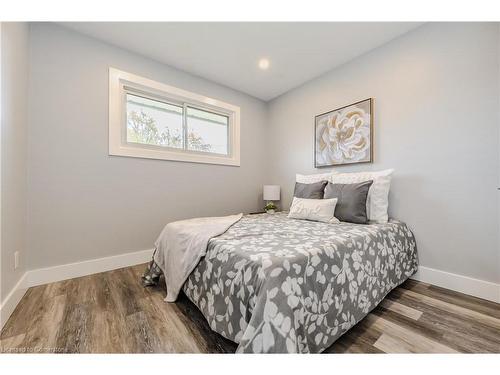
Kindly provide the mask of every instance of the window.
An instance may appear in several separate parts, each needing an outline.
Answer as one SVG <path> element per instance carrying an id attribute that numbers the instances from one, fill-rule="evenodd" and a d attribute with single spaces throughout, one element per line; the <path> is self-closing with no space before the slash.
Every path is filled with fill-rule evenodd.
<path id="1" fill-rule="evenodd" d="M 206 163 L 239 166 L 239 107 L 157 82 L 128 73 L 110 68 L 109 125 L 109 151 L 111 155 Z"/>
<path id="2" fill-rule="evenodd" d="M 183 107 L 161 102 L 126 93 L 126 103 L 127 143 L 133 143 L 145 145 L 151 145 L 164 147 L 183 148 Z"/>

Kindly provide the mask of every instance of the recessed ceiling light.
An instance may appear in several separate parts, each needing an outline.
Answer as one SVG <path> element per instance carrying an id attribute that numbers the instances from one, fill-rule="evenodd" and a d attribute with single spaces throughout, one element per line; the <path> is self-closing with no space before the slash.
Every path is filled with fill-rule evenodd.
<path id="1" fill-rule="evenodd" d="M 261 58 L 258 63 L 259 68 L 262 70 L 267 70 L 269 68 L 270 64 L 269 60 L 266 58 Z"/>

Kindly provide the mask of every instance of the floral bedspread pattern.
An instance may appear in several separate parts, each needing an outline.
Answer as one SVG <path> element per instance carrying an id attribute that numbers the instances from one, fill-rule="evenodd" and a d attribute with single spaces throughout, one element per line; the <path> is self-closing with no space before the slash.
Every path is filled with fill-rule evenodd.
<path id="1" fill-rule="evenodd" d="M 260 353 L 265 352 L 318 353 L 330 346 L 333 342 L 370 312 L 391 290 L 416 272 L 418 262 L 414 236 L 406 224 L 395 221 L 384 224 L 365 225 L 345 224 L 331 224 L 290 219 L 284 213 L 245 216 L 222 235 L 210 240 L 206 255 L 191 274 L 183 287 L 185 294 L 197 305 L 214 331 L 239 344 L 238 352 Z"/>

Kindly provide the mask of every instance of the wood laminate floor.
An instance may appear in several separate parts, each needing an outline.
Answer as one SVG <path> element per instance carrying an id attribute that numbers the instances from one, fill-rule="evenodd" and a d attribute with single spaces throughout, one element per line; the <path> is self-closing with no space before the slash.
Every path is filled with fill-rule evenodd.
<path id="1" fill-rule="evenodd" d="M 220 353 L 235 352 L 236 345 L 212 331 L 197 308 L 183 294 L 176 304 L 168 304 L 163 301 L 166 293 L 163 287 L 143 288 L 138 280 L 145 266 L 141 265 L 35 287 L 29 289 L 6 324 L 0 335 L 0 351 L 12 353 L 40 352 L 83 353 Z M 331 353 L 453 353 L 500 352 L 500 305 L 490 302 L 419 282 L 409 280 L 389 294 L 386 299 L 363 320 L 332 345 L 327 351 Z"/>

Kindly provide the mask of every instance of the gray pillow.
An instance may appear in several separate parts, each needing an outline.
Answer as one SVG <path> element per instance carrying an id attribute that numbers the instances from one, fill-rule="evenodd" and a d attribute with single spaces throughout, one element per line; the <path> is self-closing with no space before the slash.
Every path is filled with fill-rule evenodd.
<path id="1" fill-rule="evenodd" d="M 325 199 L 337 198 L 338 200 L 334 215 L 341 221 L 362 224 L 366 224 L 368 221 L 366 206 L 366 202 L 369 189 L 373 182 L 372 180 L 363 182 L 351 184 L 334 184 L 329 181 L 325 188 L 324 195 Z"/>
<path id="2" fill-rule="evenodd" d="M 298 198 L 313 199 L 323 199 L 325 186 L 327 185 L 328 181 L 319 181 L 319 182 L 308 184 L 296 182 L 294 192 L 294 196 Z"/>

